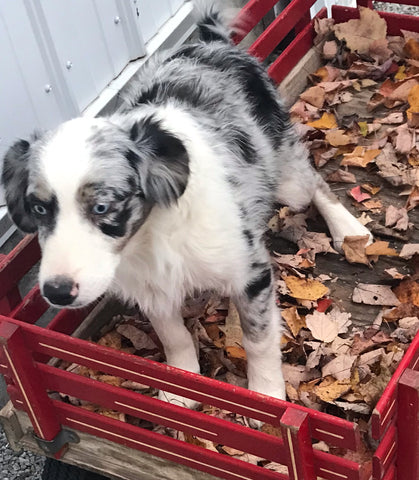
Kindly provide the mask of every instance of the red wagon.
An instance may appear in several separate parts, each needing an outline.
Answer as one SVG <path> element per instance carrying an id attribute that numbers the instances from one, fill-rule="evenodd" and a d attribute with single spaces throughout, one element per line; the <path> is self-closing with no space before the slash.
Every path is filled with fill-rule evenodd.
<path id="1" fill-rule="evenodd" d="M 231 480 L 302 480 L 369 480 L 417 480 L 419 476 L 419 335 L 415 338 L 372 414 L 372 434 L 377 443 L 371 468 L 333 454 L 312 449 L 313 440 L 322 440 L 329 445 L 357 452 L 361 443 L 358 425 L 336 417 L 108 348 L 71 336 L 90 312 L 86 311 L 62 310 L 45 329 L 34 325 L 48 308 L 36 286 L 22 299 L 17 283 L 41 257 L 36 238 L 28 236 L 7 256 L 0 258 L 0 372 L 5 376 L 11 401 L 0 415 L 11 445 L 17 448 L 21 446 L 112 477 L 123 479 L 146 478 L 209 479 L 215 477 Z M 288 7 L 275 19 L 250 48 L 251 53 L 264 60 L 293 28 L 296 37 L 269 67 L 269 74 L 278 83 L 298 85 L 298 69 L 312 47 L 314 31 L 309 12 L 316 0 L 292 0 Z M 255 430 L 91 379 L 60 369 L 52 361 L 54 357 L 170 392 L 268 423 L 280 429 L 281 437 Z M 49 395 L 49 391 L 58 391 L 117 411 L 223 444 L 286 466 L 288 475 L 268 470 L 222 454 L 109 418 L 57 400 Z M 381 12 L 391 36 L 399 34 L 401 29 L 419 32 L 419 18 Z M 277 2 L 273 0 L 251 0 L 244 8 L 244 14 L 253 21 L 249 31 Z M 337 23 L 358 17 L 358 10 L 334 5 L 331 12 Z M 358 0 L 359 5 L 371 7 L 371 0 Z M 418 0 L 403 0 L 403 4 L 416 5 Z M 327 13 L 324 8 L 317 16 L 324 17 Z"/>

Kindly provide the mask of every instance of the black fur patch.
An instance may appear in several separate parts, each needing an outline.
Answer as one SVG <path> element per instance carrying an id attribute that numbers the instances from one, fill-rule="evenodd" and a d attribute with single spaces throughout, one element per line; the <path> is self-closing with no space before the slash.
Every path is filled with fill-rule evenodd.
<path id="1" fill-rule="evenodd" d="M 28 204 L 31 210 L 32 217 L 37 225 L 43 236 L 51 234 L 55 228 L 57 216 L 59 211 L 58 202 L 56 195 L 52 194 L 49 199 L 45 200 L 44 199 L 40 199 L 34 194 L 30 194 L 27 198 Z M 33 209 L 35 205 L 40 205 L 45 208 L 47 214 L 43 215 L 36 214 Z"/>
<path id="2" fill-rule="evenodd" d="M 29 174 L 27 166 L 29 157 L 30 143 L 24 140 L 20 140 L 10 147 L 5 156 L 2 175 L 2 182 L 4 186 L 6 201 L 9 213 L 12 219 L 21 230 L 27 233 L 33 233 L 37 231 L 37 226 L 31 214 L 30 207 L 26 195 L 29 179 Z"/>
<path id="3" fill-rule="evenodd" d="M 163 128 L 159 122 L 150 117 L 132 126 L 130 134 L 131 138 L 136 144 L 138 148 L 138 154 L 141 158 L 142 149 L 145 153 L 137 167 L 139 173 L 141 186 L 147 202 L 167 206 L 176 201 L 185 192 L 189 177 L 189 157 L 182 141 L 174 135 Z"/>
<path id="4" fill-rule="evenodd" d="M 267 269 L 262 271 L 259 277 L 254 280 L 247 286 L 245 291 L 247 296 L 251 300 L 259 295 L 260 293 L 271 285 L 271 269 Z"/>
<path id="5" fill-rule="evenodd" d="M 253 247 L 254 243 L 254 237 L 251 231 L 246 229 L 244 231 L 243 229 L 243 234 L 245 237 L 248 243 L 249 247 Z"/>
<path id="6" fill-rule="evenodd" d="M 104 234 L 114 238 L 119 238 L 125 236 L 127 229 L 127 222 L 129 221 L 131 214 L 131 209 L 125 206 L 113 219 L 111 223 L 107 223 L 106 221 L 100 222 L 98 225 L 100 229 Z"/>

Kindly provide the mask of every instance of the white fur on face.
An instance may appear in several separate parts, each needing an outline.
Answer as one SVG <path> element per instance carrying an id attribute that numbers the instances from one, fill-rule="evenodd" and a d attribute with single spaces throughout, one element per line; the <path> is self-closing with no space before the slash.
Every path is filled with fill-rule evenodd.
<path id="1" fill-rule="evenodd" d="M 62 125 L 57 132 L 44 147 L 40 155 L 40 171 L 48 185 L 52 187 L 56 195 L 58 203 L 58 211 L 55 228 L 52 233 L 41 240 L 43 253 L 40 270 L 40 285 L 57 276 L 64 276 L 71 279 L 79 288 L 79 294 L 72 307 L 82 306 L 94 301 L 108 289 L 120 257 L 115 251 L 115 240 L 105 235 L 86 218 L 77 197 L 78 192 L 93 167 L 92 153 L 87 140 L 92 134 L 92 126 L 100 124 L 99 120 L 76 119 Z"/>

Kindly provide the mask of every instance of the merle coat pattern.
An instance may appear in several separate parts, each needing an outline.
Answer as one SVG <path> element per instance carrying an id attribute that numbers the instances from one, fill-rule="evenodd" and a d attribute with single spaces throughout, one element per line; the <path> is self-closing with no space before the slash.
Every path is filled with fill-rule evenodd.
<path id="1" fill-rule="evenodd" d="M 198 24 L 201 41 L 168 53 L 148 66 L 130 89 L 124 111 L 107 117 L 74 119 L 43 135 L 20 141 L 11 147 L 5 157 L 3 179 L 9 211 L 16 224 L 25 232 L 38 232 L 43 254 L 40 271 L 40 284 L 43 294 L 51 304 L 76 308 L 92 302 L 107 291 L 139 305 L 149 317 L 163 344 L 167 361 L 171 365 L 199 373 L 198 360 L 191 337 L 184 325 L 180 310 L 184 297 L 198 290 L 216 290 L 232 297 L 239 310 L 248 362 L 248 381 L 250 389 L 284 399 L 285 391 L 281 369 L 280 336 L 281 326 L 279 310 L 276 306 L 269 255 L 262 239 L 275 200 L 288 205 L 295 210 L 301 210 L 313 202 L 325 219 L 338 249 L 346 235 L 370 234 L 334 197 L 325 183 L 310 165 L 305 147 L 300 143 L 273 85 L 257 61 L 231 44 L 228 33 L 214 8 L 204 9 Z M 160 398 L 194 407 L 196 402 L 161 391 Z"/>

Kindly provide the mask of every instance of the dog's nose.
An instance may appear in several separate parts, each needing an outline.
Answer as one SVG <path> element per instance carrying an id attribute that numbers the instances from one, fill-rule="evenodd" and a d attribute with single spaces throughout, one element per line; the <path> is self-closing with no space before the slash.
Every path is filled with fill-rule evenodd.
<path id="1" fill-rule="evenodd" d="M 43 286 L 43 296 L 47 298 L 52 304 L 61 306 L 70 305 L 77 298 L 78 292 L 78 286 L 71 278 L 64 276 L 60 275 L 52 278 L 46 281 Z"/>

